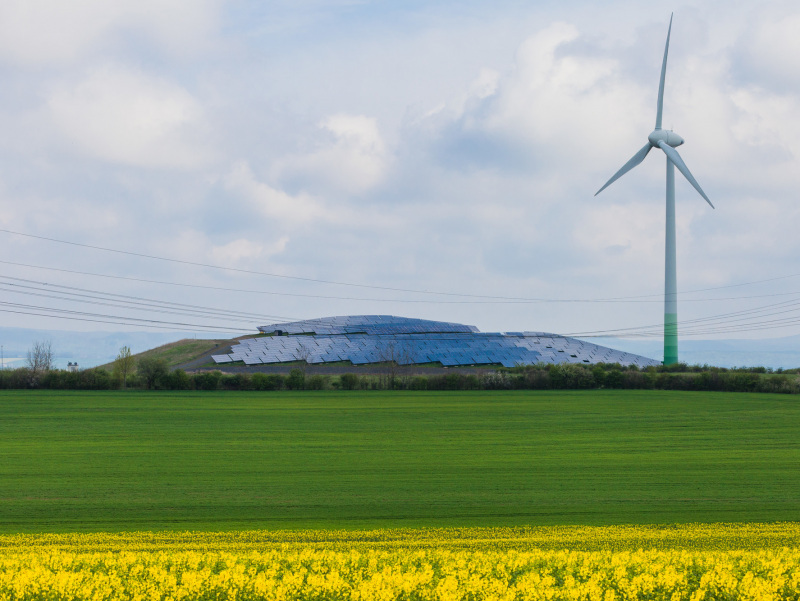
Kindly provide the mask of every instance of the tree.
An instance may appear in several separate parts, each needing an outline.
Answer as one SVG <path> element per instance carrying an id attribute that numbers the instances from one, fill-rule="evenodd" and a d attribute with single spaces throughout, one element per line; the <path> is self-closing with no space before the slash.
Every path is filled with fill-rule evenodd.
<path id="1" fill-rule="evenodd" d="M 389 340 L 378 352 L 379 359 L 385 370 L 385 380 L 387 389 L 391 389 L 395 388 L 398 375 L 401 374 L 405 377 L 409 370 L 409 366 L 413 364 L 413 354 L 407 344 Z"/>
<path id="2" fill-rule="evenodd" d="M 31 383 L 35 384 L 40 375 L 51 370 L 53 365 L 53 355 L 52 346 L 50 341 L 37 341 L 32 348 L 28 351 L 26 363 L 31 373 Z"/>
<path id="3" fill-rule="evenodd" d="M 137 371 L 139 375 L 143 380 L 147 389 L 155 388 L 168 373 L 168 366 L 165 359 L 152 357 L 143 357 L 139 359 L 137 366 Z"/>
<path id="4" fill-rule="evenodd" d="M 132 371 L 134 367 L 134 359 L 128 346 L 123 346 L 115 359 L 113 369 L 115 374 L 117 374 L 121 377 L 123 389 L 126 387 L 127 377 Z"/>
<path id="5" fill-rule="evenodd" d="M 302 371 L 304 379 L 306 374 L 308 366 L 309 359 L 311 356 L 311 349 L 307 347 L 305 343 L 301 342 L 298 347 L 297 351 L 295 352 L 295 356 L 297 360 L 301 361 L 299 368 Z"/>

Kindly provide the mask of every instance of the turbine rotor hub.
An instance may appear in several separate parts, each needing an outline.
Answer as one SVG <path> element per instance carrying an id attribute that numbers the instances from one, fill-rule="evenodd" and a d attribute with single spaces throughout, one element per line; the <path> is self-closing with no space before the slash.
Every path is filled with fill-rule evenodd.
<path id="1" fill-rule="evenodd" d="M 663 140 L 666 144 L 674 148 L 683 144 L 684 140 L 681 136 L 670 130 L 659 129 L 655 129 L 648 137 L 649 142 L 655 147 L 658 147 L 658 142 Z"/>

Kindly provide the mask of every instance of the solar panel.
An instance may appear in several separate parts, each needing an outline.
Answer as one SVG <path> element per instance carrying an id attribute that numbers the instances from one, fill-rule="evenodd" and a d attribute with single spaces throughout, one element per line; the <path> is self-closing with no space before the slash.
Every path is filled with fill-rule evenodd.
<path id="1" fill-rule="evenodd" d="M 476 327 L 461 324 L 382 315 L 357 315 L 332 317 L 269 325 L 258 327 L 261 332 L 278 335 L 243 340 L 231 348 L 229 355 L 213 355 L 214 362 L 223 363 L 242 361 L 248 364 L 289 362 L 305 359 L 310 363 L 349 361 L 354 364 L 381 362 L 392 359 L 401 364 L 438 362 L 446 366 L 481 364 L 501 364 L 509 367 L 519 364 L 604 361 L 643 366 L 659 364 L 648 358 L 621 352 L 576 339 L 540 332 L 480 333 Z"/>

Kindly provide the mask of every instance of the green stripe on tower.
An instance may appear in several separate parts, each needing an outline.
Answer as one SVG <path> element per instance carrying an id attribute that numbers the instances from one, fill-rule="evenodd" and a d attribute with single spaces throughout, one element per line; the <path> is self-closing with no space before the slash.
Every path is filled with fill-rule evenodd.
<path id="1" fill-rule="evenodd" d="M 678 338 L 677 315 L 676 313 L 665 314 L 664 329 L 664 365 L 670 365 L 678 363 Z"/>

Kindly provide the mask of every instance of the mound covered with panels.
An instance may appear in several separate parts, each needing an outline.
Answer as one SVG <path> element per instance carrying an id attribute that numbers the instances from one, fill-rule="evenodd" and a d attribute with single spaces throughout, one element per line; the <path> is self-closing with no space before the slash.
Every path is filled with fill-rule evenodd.
<path id="1" fill-rule="evenodd" d="M 216 363 L 243 362 L 248 365 L 270 364 L 304 361 L 311 364 L 347 362 L 357 365 L 392 361 L 402 365 L 438 363 L 446 367 L 481 365 L 502 365 L 507 367 L 541 363 L 616 363 L 641 367 L 659 364 L 651 359 L 559 335 L 537 332 L 482 333 L 476 327 L 454 323 L 381 315 L 375 316 L 342 316 L 260 326 L 259 330 L 267 336 L 243 340 L 231 348 L 231 353 L 212 356 Z"/>

